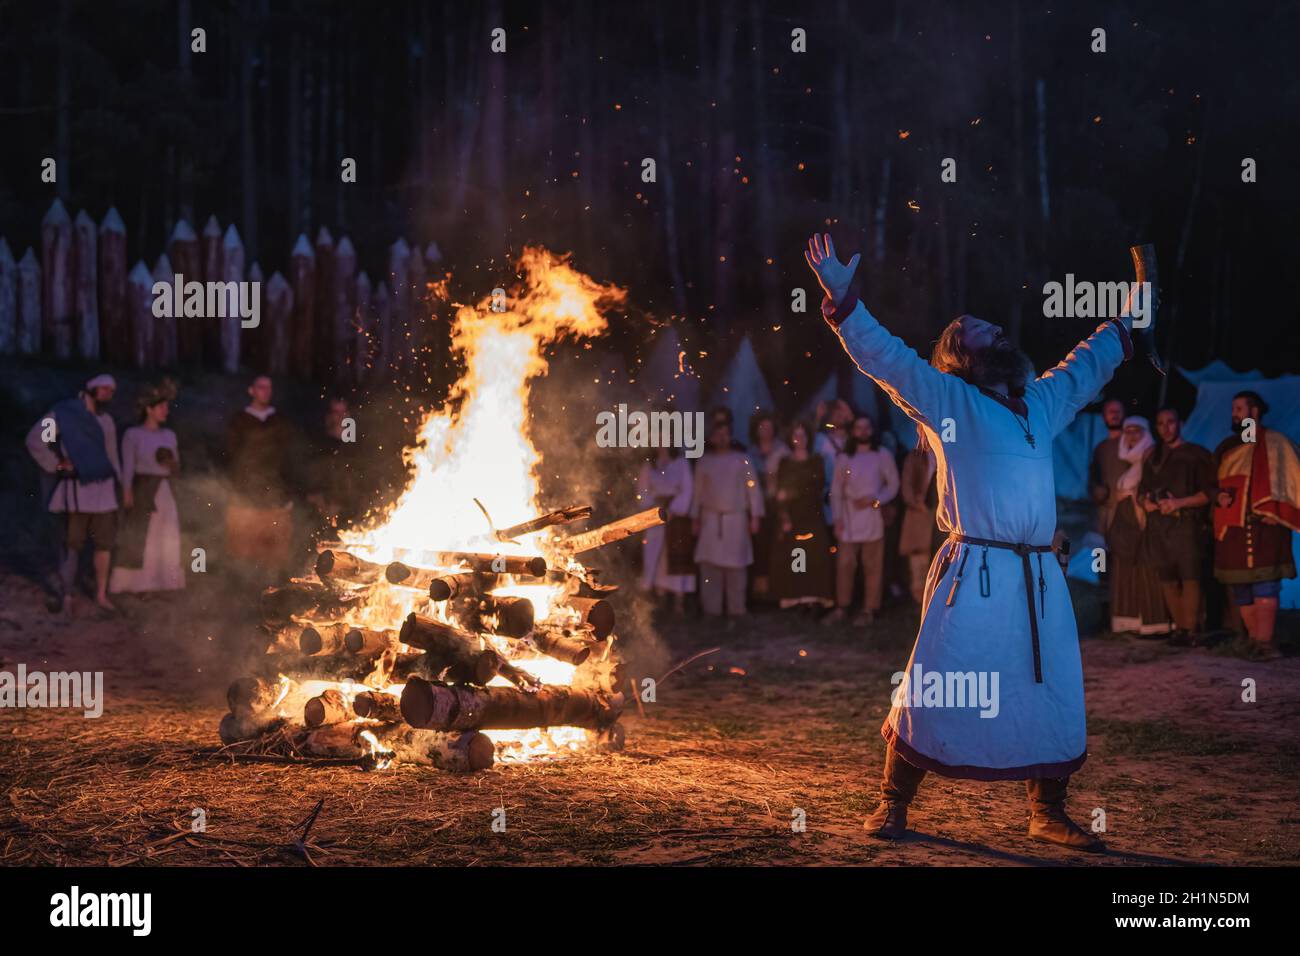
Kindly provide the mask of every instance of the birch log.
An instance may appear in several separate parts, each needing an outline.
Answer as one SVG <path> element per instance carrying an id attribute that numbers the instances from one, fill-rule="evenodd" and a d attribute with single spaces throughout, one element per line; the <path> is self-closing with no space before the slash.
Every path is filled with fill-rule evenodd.
<path id="1" fill-rule="evenodd" d="M 602 727 L 614 722 L 622 711 L 622 694 L 607 694 L 594 690 L 577 690 L 567 687 L 544 685 L 532 693 L 515 687 L 455 685 L 435 683 L 413 675 L 406 682 L 401 698 L 401 711 L 406 722 L 415 728 L 446 730 L 524 729 L 555 726 Z"/>
<path id="2" fill-rule="evenodd" d="M 76 355 L 83 361 L 94 362 L 99 361 L 101 350 L 98 293 L 97 227 L 93 221 L 83 209 L 78 214 L 73 223 L 73 276 Z"/>
<path id="3" fill-rule="evenodd" d="M 111 363 L 130 364 L 132 357 L 132 337 L 127 284 L 128 267 L 125 224 L 115 208 L 110 209 L 99 226 L 98 247 L 98 269 L 100 337 L 100 353 L 104 360 Z"/>
<path id="4" fill-rule="evenodd" d="M 56 199 L 43 219 L 41 230 L 43 295 L 42 293 L 42 346 L 52 356 L 61 360 L 72 359 L 74 352 L 74 298 L 72 280 L 72 232 L 71 221 L 60 199 Z"/>

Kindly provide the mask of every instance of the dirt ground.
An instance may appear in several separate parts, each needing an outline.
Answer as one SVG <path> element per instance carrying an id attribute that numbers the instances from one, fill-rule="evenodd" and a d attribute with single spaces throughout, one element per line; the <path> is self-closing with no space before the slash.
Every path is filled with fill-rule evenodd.
<path id="1" fill-rule="evenodd" d="M 236 762 L 216 754 L 225 687 L 240 663 L 212 622 L 241 595 L 212 588 L 169 599 L 123 600 L 123 618 L 57 621 L 44 609 L 44 594 L 26 579 L 0 575 L 0 667 L 105 672 L 105 711 L 98 720 L 61 710 L 0 710 L 0 864 L 347 864 L 1066 865 L 1295 864 L 1300 861 L 1300 656 L 1260 664 L 1222 653 L 1112 637 L 1084 641 L 1091 757 L 1073 781 L 1070 808 L 1084 823 L 1103 808 L 1110 851 L 1102 856 L 1075 854 L 1026 839 L 1023 784 L 928 779 L 912 813 L 913 834 L 896 846 L 870 840 L 860 826 L 874 804 L 883 751 L 878 729 L 889 703 L 890 675 L 904 664 L 916 623 L 913 611 L 893 610 L 870 631 L 824 627 L 806 618 L 767 611 L 728 631 L 690 621 L 664 624 L 660 633 L 672 663 L 720 646 L 659 684 L 656 701 L 625 715 L 627 749 L 462 776 L 409 766 L 368 773 L 354 767 Z M 304 848 L 293 829 L 324 801 Z M 1244 679 L 1257 682 L 1257 703 L 1242 702 Z M 196 808 L 206 816 L 206 833 L 190 829 Z M 492 829 L 496 809 L 505 808 L 505 832 Z M 798 810 L 807 824 L 802 833 L 791 828 Z"/>

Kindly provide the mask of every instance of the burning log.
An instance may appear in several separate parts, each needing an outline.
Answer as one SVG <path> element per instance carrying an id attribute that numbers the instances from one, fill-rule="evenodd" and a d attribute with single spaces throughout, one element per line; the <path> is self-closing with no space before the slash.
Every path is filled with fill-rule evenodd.
<path id="1" fill-rule="evenodd" d="M 531 639 L 541 652 L 559 660 L 576 665 L 581 665 L 590 657 L 592 648 L 590 644 L 574 638 L 565 630 L 540 625 L 531 633 Z"/>
<path id="2" fill-rule="evenodd" d="M 460 609 L 468 616 L 475 630 L 506 637 L 521 638 L 527 636 L 533 629 L 535 622 L 534 606 L 527 598 L 511 596 L 488 596 L 466 604 Z"/>
<path id="3" fill-rule="evenodd" d="M 539 556 L 525 556 L 453 551 L 414 551 L 406 553 L 410 560 L 420 564 L 448 568 L 454 568 L 463 564 L 471 570 L 488 573 L 541 577 L 547 573 L 546 558 Z M 390 575 L 389 582 L 425 588 L 429 583 L 413 585 L 404 580 L 394 580 Z"/>
<path id="4" fill-rule="evenodd" d="M 281 695 L 283 688 L 276 682 L 257 677 L 243 677 L 232 682 L 227 691 L 227 702 L 232 713 L 256 713 L 270 710 Z"/>
<path id="5" fill-rule="evenodd" d="M 578 612 L 583 626 L 590 627 L 595 639 L 602 642 L 613 633 L 615 625 L 615 614 L 613 605 L 609 601 L 599 598 L 587 598 L 574 596 L 564 600 L 564 606 Z"/>
<path id="6" fill-rule="evenodd" d="M 385 745 L 391 746 L 399 759 L 432 766 L 450 772 L 471 772 L 490 768 L 495 760 L 495 746 L 488 736 L 476 730 L 459 733 L 445 733 L 427 730 L 407 729 L 396 736 L 383 738 Z"/>
<path id="7" fill-rule="evenodd" d="M 628 673 L 625 664 L 613 657 L 602 659 L 593 655 L 574 672 L 572 687 L 580 689 L 592 689 L 609 694 L 621 693 L 627 685 Z"/>
<path id="8" fill-rule="evenodd" d="M 401 712 L 407 723 L 416 728 L 447 730 L 495 729 L 524 729 L 554 726 L 602 727 L 614 722 L 622 710 L 622 694 L 606 694 L 598 691 L 546 685 L 531 693 L 515 688 L 452 686 L 412 677 L 406 684 L 401 697 Z"/>
<path id="9" fill-rule="evenodd" d="M 429 585 L 429 598 L 436 602 L 449 600 L 454 598 L 470 596 L 481 593 L 495 582 L 495 577 L 471 570 L 434 578 Z"/>
<path id="10" fill-rule="evenodd" d="M 481 649 L 474 636 L 453 626 L 413 612 L 404 621 L 399 637 L 400 642 L 424 649 L 430 671 L 435 673 L 447 668 L 454 669 L 457 677 L 465 678 L 470 683 L 485 684 L 498 674 L 502 662 L 496 651 Z"/>
<path id="11" fill-rule="evenodd" d="M 365 590 L 341 591 L 313 582 L 296 580 L 283 587 L 268 587 L 261 596 L 261 610 L 264 620 L 282 620 L 312 611 L 329 612 L 338 612 L 358 606 Z"/>
<path id="12" fill-rule="evenodd" d="M 495 532 L 496 540 L 512 544 L 514 539 L 552 526 L 590 517 L 592 510 L 589 506 L 576 506 L 557 510 Z"/>
<path id="13" fill-rule="evenodd" d="M 386 569 L 382 565 L 367 561 L 349 552 L 327 549 L 318 553 L 315 568 L 316 574 L 322 581 L 331 578 L 357 583 L 368 584 L 378 581 Z"/>
<path id="14" fill-rule="evenodd" d="M 341 690 L 331 688 L 324 691 L 319 695 L 307 701 L 303 710 L 304 724 L 310 728 L 352 720 L 357 716 Z"/>
<path id="15" fill-rule="evenodd" d="M 313 622 L 302 625 L 296 648 L 304 655 L 313 656 L 336 654 L 350 654 L 362 657 L 373 658 L 394 647 L 397 642 L 391 632 L 361 627 L 344 622 Z"/>
<path id="16" fill-rule="evenodd" d="M 570 555 L 576 555 L 623 539 L 652 527 L 665 523 L 667 519 L 667 508 L 662 506 L 656 506 L 589 531 L 563 539 L 558 545 L 560 550 Z"/>
<path id="17" fill-rule="evenodd" d="M 353 710 L 357 717 L 393 722 L 401 720 L 400 700 L 398 696 L 380 691 L 363 691 L 357 695 L 352 704 Z"/>
<path id="18" fill-rule="evenodd" d="M 242 714 L 228 713 L 223 716 L 219 726 L 219 735 L 222 742 L 227 745 L 259 738 L 286 724 L 286 719 L 267 712 L 257 714 Z"/>
<path id="19" fill-rule="evenodd" d="M 354 681 L 360 683 L 370 683 L 377 675 L 382 676 L 388 672 L 384 657 L 364 657 L 345 651 L 337 653 L 313 655 L 268 653 L 261 660 L 261 672 L 268 675 L 291 674 L 302 680 Z"/>

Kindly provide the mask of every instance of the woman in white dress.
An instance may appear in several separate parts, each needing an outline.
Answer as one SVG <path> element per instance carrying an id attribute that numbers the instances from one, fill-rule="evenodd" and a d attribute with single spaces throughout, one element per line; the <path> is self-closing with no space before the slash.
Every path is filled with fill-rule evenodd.
<path id="1" fill-rule="evenodd" d="M 659 448 L 653 458 L 643 463 L 638 482 L 638 491 L 642 502 L 647 505 L 665 505 L 668 510 L 667 523 L 647 529 L 643 537 L 643 566 L 641 586 L 644 590 L 671 595 L 676 610 L 683 611 L 685 595 L 695 591 L 696 584 L 690 516 L 693 488 L 693 478 L 690 466 L 677 449 Z"/>
<path id="2" fill-rule="evenodd" d="M 122 467 L 124 516 L 109 587 L 110 592 L 145 592 L 184 589 L 185 582 L 180 560 L 180 532 L 178 511 L 170 483 L 180 467 L 176 434 L 165 426 L 175 392 L 174 384 L 165 382 L 140 397 L 141 423 L 126 430 L 122 444 Z"/>

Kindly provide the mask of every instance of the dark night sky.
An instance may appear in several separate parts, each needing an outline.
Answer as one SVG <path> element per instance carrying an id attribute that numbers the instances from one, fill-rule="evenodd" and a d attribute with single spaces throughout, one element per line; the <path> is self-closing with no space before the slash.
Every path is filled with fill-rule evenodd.
<path id="1" fill-rule="evenodd" d="M 628 287 L 634 307 L 613 333 L 629 355 L 643 342 L 647 321 L 685 320 L 716 356 L 749 331 L 771 380 L 802 390 L 826 374 L 825 337 L 812 319 L 789 316 L 790 288 L 812 286 L 800 253 L 808 231 L 829 224 L 843 252 L 864 251 L 864 295 L 884 321 L 924 352 L 945 321 L 962 311 L 1014 325 L 1039 364 L 1056 359 L 1092 323 L 1042 318 L 1040 287 L 1069 273 L 1098 280 L 1130 279 L 1129 243 L 1156 241 L 1168 307 L 1179 313 L 1173 360 L 1196 368 L 1213 358 L 1272 372 L 1294 371 L 1300 88 L 1291 47 L 1300 30 L 1297 4 L 825 2 L 340 4 L 254 0 L 178 3 L 0 2 L 0 233 L 21 256 L 57 189 L 38 180 L 41 157 L 59 156 L 64 201 L 98 219 L 115 203 L 128 225 L 131 258 L 155 259 L 178 216 L 236 222 L 268 273 L 284 266 L 295 235 L 324 226 L 353 238 L 365 268 L 380 271 L 386 246 L 399 235 L 439 243 L 463 288 L 481 295 L 525 242 L 573 252 L 579 268 Z M 208 51 L 181 62 L 177 37 L 185 18 L 206 30 Z M 1150 375 L 1129 368 L 1114 387 L 1149 394 Z M 339 183 L 340 157 L 358 159 L 359 183 Z M 939 161 L 957 158 L 958 183 L 939 183 Z M 507 54 L 489 53 L 492 26 L 507 29 Z M 1258 160 L 1258 183 L 1241 183 L 1242 158 Z M 1089 52 L 1093 27 L 1107 30 L 1107 53 Z M 640 181 L 642 158 L 656 158 L 658 182 Z M 807 29 L 808 53 L 790 51 L 794 28 Z"/>

